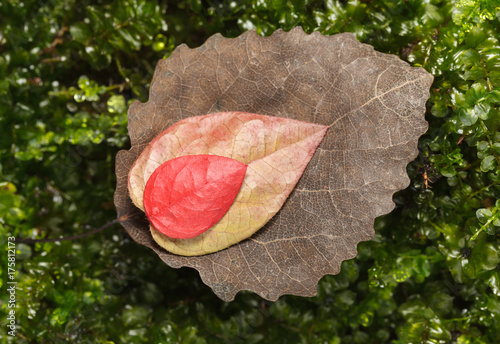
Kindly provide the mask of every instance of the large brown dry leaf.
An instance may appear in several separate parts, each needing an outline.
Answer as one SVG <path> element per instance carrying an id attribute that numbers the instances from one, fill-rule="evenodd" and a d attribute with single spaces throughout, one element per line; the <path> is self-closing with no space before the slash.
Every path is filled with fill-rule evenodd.
<path id="1" fill-rule="evenodd" d="M 188 239 L 171 239 L 150 225 L 152 235 L 157 243 L 171 253 L 188 256 L 200 255 L 219 251 L 251 236 L 274 216 L 279 210 L 296 184 L 325 134 L 327 127 L 322 125 L 307 123 L 291 119 L 238 112 L 226 112 L 209 115 L 190 117 L 175 124 L 160 134 L 145 148 L 132 167 L 129 173 L 129 193 L 132 200 L 139 209 L 143 210 L 143 195 L 145 186 L 153 172 L 165 162 L 180 156 L 210 154 L 231 158 L 248 165 L 243 185 L 230 209 L 217 224 L 201 235 Z"/>
<path id="2" fill-rule="evenodd" d="M 421 68 L 413 68 L 395 56 L 375 52 L 371 46 L 359 43 L 352 34 L 346 33 L 328 37 L 317 33 L 307 35 L 298 27 L 287 33 L 280 30 L 266 39 L 251 31 L 231 40 L 215 34 L 200 48 L 190 49 L 184 45 L 178 47 L 168 59 L 159 61 L 150 90 L 150 100 L 146 103 L 135 102 L 129 109 L 129 129 L 132 145 L 131 150 L 118 152 L 116 165 L 117 183 L 115 202 L 119 217 L 137 212 L 127 192 L 127 178 L 130 168 L 141 152 L 153 138 L 174 123 L 188 117 L 226 111 L 239 111 L 284 117 L 331 126 L 284 207 L 267 224 L 250 238 L 225 250 L 199 257 L 184 257 L 169 253 L 156 244 L 150 234 L 147 221 L 138 219 L 123 222 L 123 226 L 135 241 L 154 250 L 164 262 L 173 267 L 189 266 L 198 270 L 203 280 L 222 300 L 231 301 L 239 290 L 251 290 L 272 301 L 284 294 L 311 296 L 316 294 L 318 280 L 326 274 L 338 274 L 342 260 L 354 258 L 358 242 L 372 239 L 374 219 L 393 210 L 392 195 L 409 184 L 405 166 L 417 155 L 417 140 L 428 128 L 424 116 L 425 104 L 433 77 Z"/>

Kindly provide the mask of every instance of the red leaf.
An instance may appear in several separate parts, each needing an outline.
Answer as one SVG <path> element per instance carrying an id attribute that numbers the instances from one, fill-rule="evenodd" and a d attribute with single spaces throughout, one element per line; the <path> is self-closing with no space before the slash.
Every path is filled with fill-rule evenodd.
<path id="1" fill-rule="evenodd" d="M 180 239 L 186 239 L 196 237 L 213 226 L 225 215 L 240 190 L 248 166 L 234 159 L 213 155 L 189 155 L 167 161 L 154 171 L 147 183 L 144 192 L 144 205 L 147 216 L 155 228 L 168 237 Z"/>

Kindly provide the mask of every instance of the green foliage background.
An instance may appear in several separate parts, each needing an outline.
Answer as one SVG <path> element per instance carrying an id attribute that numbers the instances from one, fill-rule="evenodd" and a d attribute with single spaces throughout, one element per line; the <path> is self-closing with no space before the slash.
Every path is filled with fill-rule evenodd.
<path id="1" fill-rule="evenodd" d="M 0 2 L 0 220 L 2 250 L 0 290 L 0 343 L 429 343 L 500 343 L 500 334 L 500 54 L 500 3 L 496 0 L 351 0 L 240 1 L 190 0 L 172 1 L 128 0 L 106 1 L 74 0 L 9 0 Z M 196 48 L 215 32 L 231 38 L 251 28 L 265 36 L 280 28 L 287 30 L 300 25 L 308 32 L 319 31 L 327 35 L 346 31 L 354 32 L 360 41 L 373 45 L 378 51 L 396 54 L 414 66 L 422 66 L 435 76 L 428 107 L 429 132 L 420 139 L 420 156 L 407 167 L 412 185 L 395 196 L 396 210 L 376 221 L 376 239 L 359 245 L 359 257 L 343 264 L 341 274 L 322 278 L 316 298 L 285 296 L 271 303 L 249 292 L 241 292 L 233 303 L 224 303 L 217 298 L 192 269 L 169 269 L 153 252 L 132 242 L 118 225 L 96 235 L 75 241 L 17 246 L 16 264 L 18 337 L 7 336 L 7 236 L 42 238 L 74 235 L 102 225 L 116 217 L 112 200 L 115 185 L 114 158 L 118 150 L 128 148 L 126 109 L 132 100 L 147 100 L 148 88 L 157 59 L 167 57 L 181 42 Z"/>

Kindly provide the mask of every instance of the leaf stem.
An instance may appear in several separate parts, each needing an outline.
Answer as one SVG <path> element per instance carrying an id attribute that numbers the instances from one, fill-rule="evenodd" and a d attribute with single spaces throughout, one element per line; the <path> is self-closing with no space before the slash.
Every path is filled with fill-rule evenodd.
<path id="1" fill-rule="evenodd" d="M 496 184 L 495 182 L 492 183 L 482 188 L 467 196 L 467 198 L 461 202 L 457 208 L 460 207 L 469 201 L 469 200 L 477 195 L 482 192 L 488 189 Z"/>
<path id="2" fill-rule="evenodd" d="M 477 314 L 475 315 L 473 315 L 465 317 L 459 318 L 443 319 L 444 322 L 450 322 L 461 321 L 465 321 L 470 320 L 470 319 L 478 316 Z"/>
<path id="3" fill-rule="evenodd" d="M 101 227 L 97 228 L 85 233 L 73 236 L 60 238 L 37 239 L 32 239 L 22 238 L 17 240 L 18 242 L 31 244 L 32 243 L 44 243 L 51 242 L 66 241 L 79 239 L 99 232 L 119 222 L 119 219 L 115 219 Z"/>
<path id="4" fill-rule="evenodd" d="M 443 234 L 446 234 L 446 231 L 436 224 L 434 221 L 430 220 L 428 222 L 439 232 Z"/>
<path id="5" fill-rule="evenodd" d="M 118 69 L 119 73 L 123 78 L 124 79 L 124 83 L 129 86 L 133 93 L 139 97 L 140 99 L 141 97 L 141 93 L 137 91 L 137 90 L 132 83 L 132 82 L 128 77 L 124 68 L 123 67 L 121 62 L 118 56 L 115 58 L 115 62 Z"/>
<path id="6" fill-rule="evenodd" d="M 98 228 L 96 228 L 88 232 L 81 234 L 68 237 L 58 238 L 36 239 L 21 238 L 17 239 L 16 238 L 17 242 L 22 243 L 30 244 L 35 243 L 39 243 L 56 242 L 74 240 L 82 238 L 99 232 L 110 227 L 115 224 L 125 222 L 131 218 L 141 213 L 140 211 L 136 213 L 124 215 Z"/>
<path id="7" fill-rule="evenodd" d="M 471 237 L 470 241 L 471 241 L 475 240 L 480 233 L 485 230 L 485 228 L 497 218 L 500 213 L 498 210 L 494 215 L 489 218 L 487 222 L 485 222 L 477 232 Z"/>
<path id="8" fill-rule="evenodd" d="M 487 81 L 488 89 L 490 92 L 494 89 L 490 79 L 488 75 L 489 74 L 487 69 L 486 66 L 485 62 L 480 53 L 476 50 L 476 51 L 478 54 L 480 61 L 481 67 L 485 75 L 486 81 Z"/>

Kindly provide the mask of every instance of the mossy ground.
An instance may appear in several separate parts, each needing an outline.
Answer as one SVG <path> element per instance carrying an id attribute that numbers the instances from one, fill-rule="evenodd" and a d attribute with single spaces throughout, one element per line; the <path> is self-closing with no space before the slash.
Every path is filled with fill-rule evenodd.
<path id="1" fill-rule="evenodd" d="M 115 188 L 114 157 L 119 149 L 128 148 L 126 105 L 137 99 L 145 101 L 156 61 L 169 55 L 181 42 L 196 48 L 215 32 L 231 38 L 250 28 L 265 36 L 280 28 L 288 30 L 296 26 L 328 35 L 348 31 L 382 52 L 396 54 L 414 66 L 422 66 L 435 77 L 426 115 L 431 127 L 419 142 L 420 156 L 407 167 L 412 185 L 395 196 L 396 210 L 376 221 L 376 239 L 360 244 L 358 258 L 344 262 L 341 274 L 322 278 L 316 298 L 285 297 L 270 303 L 249 292 L 240 293 L 234 302 L 224 304 L 201 282 L 197 272 L 187 269 L 173 270 L 162 263 L 151 251 L 131 241 L 117 226 L 79 241 L 30 245 L 18 244 L 16 258 L 17 338 L 8 337 L 7 248 L 2 256 L 0 343 L 467 343 L 500 343 L 500 112 L 500 6 L 496 0 L 467 0 L 263 1 L 251 0 L 229 1 L 195 0 L 168 1 L 122 0 L 115 1 L 5 1 L 0 4 L 0 202 L 1 243 L 7 243 L 7 236 L 66 236 L 85 232 L 87 225 L 98 227 L 115 217 L 112 196 Z"/>

